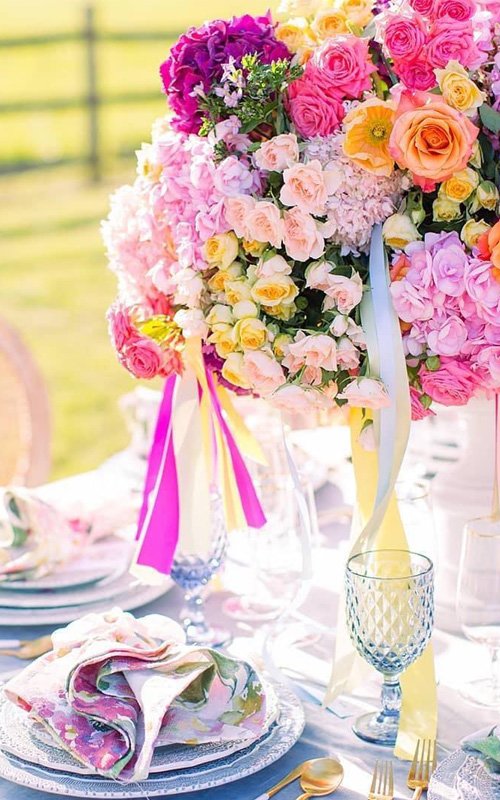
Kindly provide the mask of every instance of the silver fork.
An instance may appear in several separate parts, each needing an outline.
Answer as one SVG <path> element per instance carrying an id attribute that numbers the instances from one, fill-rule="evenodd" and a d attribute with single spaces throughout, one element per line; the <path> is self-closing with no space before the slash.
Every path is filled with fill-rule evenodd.
<path id="1" fill-rule="evenodd" d="M 368 800 L 394 800 L 394 788 L 393 769 L 392 762 L 388 761 L 377 761 L 374 769 L 371 787 L 368 796 Z"/>

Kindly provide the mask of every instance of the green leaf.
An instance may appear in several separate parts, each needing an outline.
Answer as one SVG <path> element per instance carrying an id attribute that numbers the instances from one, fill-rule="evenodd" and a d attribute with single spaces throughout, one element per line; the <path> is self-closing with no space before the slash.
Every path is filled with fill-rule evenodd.
<path id="1" fill-rule="evenodd" d="M 430 371 L 436 371 L 440 369 L 441 364 L 439 356 L 431 356 L 426 359 L 425 364 L 426 368 Z"/>
<path id="2" fill-rule="evenodd" d="M 471 747 L 472 747 L 486 757 L 500 763 L 500 739 L 496 736 L 493 735 L 486 738 L 486 739 L 470 743 Z"/>
<path id="3" fill-rule="evenodd" d="M 496 111 L 486 103 L 484 103 L 479 110 L 481 120 L 486 128 L 495 134 L 500 133 L 500 112 Z"/>

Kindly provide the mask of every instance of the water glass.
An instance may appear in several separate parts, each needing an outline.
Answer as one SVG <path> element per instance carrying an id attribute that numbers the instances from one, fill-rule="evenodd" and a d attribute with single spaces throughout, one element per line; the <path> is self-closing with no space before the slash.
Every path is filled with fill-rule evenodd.
<path id="1" fill-rule="evenodd" d="M 423 652 L 431 637 L 434 617 L 434 584 L 433 563 L 426 556 L 402 550 L 379 550 L 356 554 L 349 559 L 346 570 L 346 611 L 350 636 L 359 654 L 383 676 L 382 710 L 361 716 L 352 729 L 360 738 L 378 744 L 394 746 L 398 731 L 401 700 L 400 676 Z"/>
<path id="2" fill-rule="evenodd" d="M 229 631 L 211 625 L 207 622 L 205 614 L 205 593 L 207 584 L 220 569 L 225 559 L 228 539 L 222 498 L 215 490 L 211 496 L 211 537 L 209 555 L 203 558 L 199 554 L 176 551 L 171 571 L 171 577 L 184 591 L 184 607 L 181 611 L 181 619 L 186 635 L 186 640 L 188 644 L 212 647 L 220 647 L 232 640 Z"/>
<path id="3" fill-rule="evenodd" d="M 500 520 L 488 517 L 473 520 L 468 523 L 464 530 L 459 570 L 457 597 L 457 615 L 463 631 L 467 638 L 488 648 L 490 654 L 491 672 L 489 677 L 476 680 L 466 685 L 462 690 L 463 697 L 482 705 L 492 707 L 500 707 Z"/>

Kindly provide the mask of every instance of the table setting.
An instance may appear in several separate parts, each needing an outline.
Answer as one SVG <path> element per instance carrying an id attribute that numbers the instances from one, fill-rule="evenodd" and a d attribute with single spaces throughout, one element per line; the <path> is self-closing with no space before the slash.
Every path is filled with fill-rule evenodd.
<path id="1" fill-rule="evenodd" d="M 117 279 L 117 296 L 107 312 L 109 336 L 119 362 L 135 380 L 156 382 L 149 391 L 142 386 L 121 401 L 131 434 L 130 446 L 91 472 L 29 490 L 4 486 L 0 514 L 0 796 L 5 800 L 48 800 L 51 795 L 89 798 L 185 797 L 186 800 L 306 800 L 334 795 L 340 800 L 494 800 L 500 798 L 500 7 L 490 0 L 283 0 L 276 11 L 208 21 L 181 33 L 158 71 L 168 107 L 137 154 L 137 177 L 111 195 L 109 213 L 101 227 L 109 267 Z M 451 527 L 432 519 L 432 485 L 451 484 L 440 496 L 462 506 L 458 478 L 461 460 L 484 443 L 460 426 L 460 409 L 489 402 L 494 459 L 461 508 L 447 510 L 451 521 L 467 511 L 467 521 L 451 532 L 456 568 L 442 626 L 435 598 L 441 596 Z"/>

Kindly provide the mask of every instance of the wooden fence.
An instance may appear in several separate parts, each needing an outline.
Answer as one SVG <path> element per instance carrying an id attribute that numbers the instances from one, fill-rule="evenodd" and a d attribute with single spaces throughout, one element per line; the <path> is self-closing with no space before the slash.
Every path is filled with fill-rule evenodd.
<path id="1" fill-rule="evenodd" d="M 85 49 L 85 89 L 82 96 L 73 98 L 46 99 L 0 103 L 0 116 L 4 113 L 29 113 L 35 111 L 61 111 L 69 109 L 80 108 L 85 111 L 87 120 L 87 149 L 81 156 L 66 157 L 53 160 L 28 160 L 0 165 L 0 175 L 23 171 L 48 168 L 68 164 L 86 164 L 91 181 L 98 182 L 102 176 L 103 154 L 100 131 L 100 112 L 103 106 L 114 104 L 118 105 L 129 104 L 158 99 L 158 90 L 153 92 L 133 92 L 105 95 L 99 92 L 97 65 L 97 49 L 101 42 L 121 42 L 172 41 L 180 35 L 181 31 L 100 32 L 96 25 L 95 10 L 92 4 L 84 7 L 82 28 L 77 31 L 29 37 L 0 39 L 0 49 L 32 47 L 42 47 L 73 42 L 80 44 Z"/>

